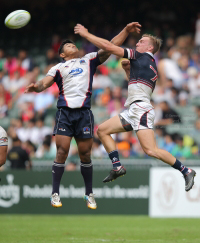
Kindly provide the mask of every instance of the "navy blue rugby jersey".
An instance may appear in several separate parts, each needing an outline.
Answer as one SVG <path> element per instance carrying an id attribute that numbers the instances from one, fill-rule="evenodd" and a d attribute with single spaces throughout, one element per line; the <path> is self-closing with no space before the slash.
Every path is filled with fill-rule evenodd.
<path id="1" fill-rule="evenodd" d="M 157 67 L 152 53 L 148 52 L 142 53 L 138 52 L 133 49 L 124 49 L 124 58 L 128 58 L 130 61 L 130 79 L 128 85 L 128 97 L 125 103 L 125 107 L 127 107 L 136 100 L 141 100 L 145 102 L 150 103 L 151 96 L 155 87 L 158 76 Z"/>

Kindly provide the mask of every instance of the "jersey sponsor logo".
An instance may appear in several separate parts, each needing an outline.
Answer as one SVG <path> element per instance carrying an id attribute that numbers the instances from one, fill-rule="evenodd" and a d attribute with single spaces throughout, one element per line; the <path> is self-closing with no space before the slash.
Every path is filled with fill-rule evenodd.
<path id="1" fill-rule="evenodd" d="M 71 74 L 73 76 L 77 76 L 83 72 L 83 69 L 81 68 L 76 68 L 72 70 L 68 73 Z"/>
<path id="2" fill-rule="evenodd" d="M 67 68 L 70 66 L 65 66 Z"/>
<path id="3" fill-rule="evenodd" d="M 90 134 L 90 128 L 88 127 L 84 127 L 83 129 L 83 133 L 86 134 Z"/>
<path id="4" fill-rule="evenodd" d="M 80 64 L 86 64 L 86 61 L 84 60 L 80 60 Z"/>

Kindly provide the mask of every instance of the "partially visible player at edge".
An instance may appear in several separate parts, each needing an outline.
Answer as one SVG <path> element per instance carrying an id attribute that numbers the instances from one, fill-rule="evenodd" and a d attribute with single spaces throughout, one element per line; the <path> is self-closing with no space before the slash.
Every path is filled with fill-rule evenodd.
<path id="1" fill-rule="evenodd" d="M 51 205 L 54 207 L 61 207 L 62 205 L 59 194 L 60 183 L 64 170 L 65 164 L 68 154 L 72 137 L 74 137 L 76 141 L 81 162 L 80 167 L 86 189 L 84 198 L 86 201 L 88 209 L 96 209 L 97 207 L 92 189 L 92 175 L 93 171 L 91 157 L 91 151 L 93 140 L 94 119 L 91 109 L 91 100 L 93 76 L 96 70 L 96 67 L 104 62 L 110 55 L 110 53 L 100 50 L 97 52 L 90 53 L 81 58 L 79 56 L 79 51 L 72 41 L 66 40 L 61 45 L 59 49 L 59 54 L 63 61 L 50 69 L 45 78 L 35 84 L 31 84 L 26 88 L 25 92 L 41 92 L 51 86 L 56 81 L 60 91 L 57 106 L 58 110 L 56 114 L 56 122 L 53 134 L 56 136 L 56 141 L 57 151 L 56 158 L 52 167 L 53 187 L 51 199 Z M 121 45 L 127 37 L 130 32 L 140 32 L 140 25 L 138 22 L 134 22 L 127 25 L 112 41 L 115 45 Z"/>
<path id="2" fill-rule="evenodd" d="M 108 176 L 102 182 L 109 182 L 114 180 L 117 178 L 126 174 L 126 170 L 120 163 L 118 152 L 116 149 L 116 145 L 110 134 L 134 130 L 145 153 L 150 156 L 159 159 L 175 168 L 183 174 L 185 181 L 185 190 L 189 191 L 192 187 L 194 183 L 195 171 L 185 166 L 177 159 L 168 152 L 157 147 L 154 135 L 153 127 L 155 115 L 153 106 L 151 105 L 150 100 L 152 93 L 155 87 L 158 75 L 154 55 L 160 48 L 161 44 L 161 40 L 154 36 L 146 34 L 143 35 L 136 45 L 136 50 L 132 49 L 124 49 L 115 45 L 104 39 L 95 36 L 88 32 L 88 31 L 84 26 L 77 24 L 74 29 L 75 33 L 85 38 L 99 48 L 121 57 L 129 59 L 131 61 L 125 61 L 123 65 L 129 78 L 128 93 L 128 97 L 126 101 L 125 106 L 127 109 L 120 114 L 106 121 L 98 127 L 98 135 L 105 148 L 108 153 L 113 165 L 113 168 Z"/>
<path id="3" fill-rule="evenodd" d="M 0 167 L 4 165 L 6 161 L 7 152 L 8 146 L 8 139 L 6 131 L 0 126 Z"/>

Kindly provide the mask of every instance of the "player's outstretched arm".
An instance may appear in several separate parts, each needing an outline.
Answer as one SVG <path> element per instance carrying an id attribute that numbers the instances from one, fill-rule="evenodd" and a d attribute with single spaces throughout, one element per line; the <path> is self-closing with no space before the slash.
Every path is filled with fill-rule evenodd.
<path id="1" fill-rule="evenodd" d="M 43 91 L 49 87 L 54 83 L 54 78 L 51 76 L 46 76 L 46 77 L 34 84 L 35 83 L 32 83 L 26 87 L 25 91 L 23 92 L 25 93 L 36 92 L 38 93 Z"/>
<path id="2" fill-rule="evenodd" d="M 84 38 L 85 38 L 99 48 L 116 55 L 122 57 L 124 56 L 124 49 L 120 47 L 116 46 L 107 40 L 97 37 L 88 32 L 88 30 L 83 26 L 79 24 L 77 24 L 74 29 L 75 34 L 78 34 Z"/>
<path id="3" fill-rule="evenodd" d="M 125 28 L 117 35 L 110 41 L 113 44 L 117 46 L 121 46 L 124 42 L 127 37 L 128 37 L 129 33 L 134 32 L 138 33 L 139 35 L 141 26 L 138 22 L 133 22 L 128 24 L 127 24 Z M 98 55 L 101 63 L 105 62 L 107 60 L 111 53 L 108 52 L 104 50 L 100 49 L 98 52 Z"/>

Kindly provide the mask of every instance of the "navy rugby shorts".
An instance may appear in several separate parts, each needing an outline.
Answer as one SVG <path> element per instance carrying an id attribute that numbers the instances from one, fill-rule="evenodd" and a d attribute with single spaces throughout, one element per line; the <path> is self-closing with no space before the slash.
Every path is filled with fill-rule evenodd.
<path id="1" fill-rule="evenodd" d="M 86 108 L 79 108 L 73 109 L 66 107 L 62 107 L 64 108 L 59 108 L 57 112 L 56 113 L 56 120 L 53 135 L 57 135 L 55 134 L 61 135 L 78 138 L 91 138 L 93 137 L 94 129 L 94 119 L 93 114 L 91 110 Z"/>

